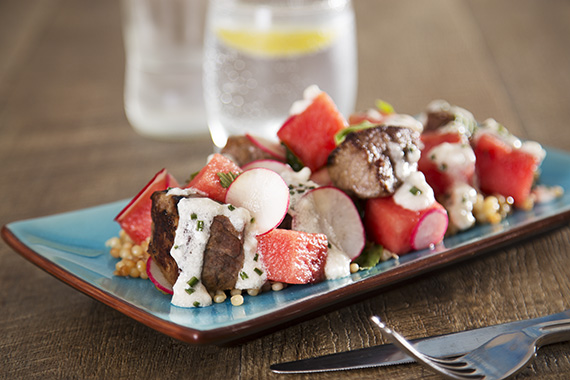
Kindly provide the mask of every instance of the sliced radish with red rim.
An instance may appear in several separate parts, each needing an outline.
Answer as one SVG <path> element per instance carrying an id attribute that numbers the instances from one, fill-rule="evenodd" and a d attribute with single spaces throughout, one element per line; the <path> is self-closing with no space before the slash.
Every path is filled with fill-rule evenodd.
<path id="1" fill-rule="evenodd" d="M 272 170 L 264 168 L 254 168 L 245 171 L 238 176 L 231 184 L 227 192 L 225 202 L 234 206 L 246 208 L 251 213 L 254 225 L 253 227 L 257 235 L 261 235 L 270 231 L 278 226 L 283 220 L 288 210 L 290 197 L 289 188 L 281 176 Z"/>

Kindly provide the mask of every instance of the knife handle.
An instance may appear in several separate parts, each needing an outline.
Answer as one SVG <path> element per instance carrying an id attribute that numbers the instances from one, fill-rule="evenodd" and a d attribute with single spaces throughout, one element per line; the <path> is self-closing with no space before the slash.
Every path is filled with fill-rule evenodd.
<path id="1" fill-rule="evenodd" d="M 535 319 L 537 323 L 524 329 L 525 333 L 535 337 L 537 345 L 545 345 L 562 342 L 570 340 L 570 309 L 562 312 Z"/>

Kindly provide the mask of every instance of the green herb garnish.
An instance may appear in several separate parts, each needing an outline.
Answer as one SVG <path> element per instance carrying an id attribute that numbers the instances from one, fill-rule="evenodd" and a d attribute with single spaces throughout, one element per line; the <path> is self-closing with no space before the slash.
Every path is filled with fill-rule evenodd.
<path id="1" fill-rule="evenodd" d="M 199 279 L 195 276 L 193 276 L 187 283 L 190 287 L 194 287 L 195 285 L 199 283 Z"/>
<path id="2" fill-rule="evenodd" d="M 297 172 L 301 170 L 304 166 L 304 165 L 301 161 L 289 148 L 285 146 L 286 159 L 286 163 L 290 165 L 293 170 Z"/>
<path id="3" fill-rule="evenodd" d="M 409 191 L 415 196 L 416 196 L 422 193 L 422 191 L 418 188 L 416 186 L 412 186 Z"/>
<path id="4" fill-rule="evenodd" d="M 196 227 L 197 231 L 203 231 L 204 225 L 204 221 L 202 220 L 198 220 L 197 223 Z"/>
<path id="5" fill-rule="evenodd" d="M 195 307 L 199 307 L 200 306 L 200 302 L 196 301 L 193 303 L 194 308 Z"/>
<path id="6" fill-rule="evenodd" d="M 387 115 L 395 113 L 395 109 L 394 108 L 391 104 L 380 99 L 377 99 L 375 103 L 375 104 L 377 108 L 383 115 Z"/>
<path id="7" fill-rule="evenodd" d="M 191 216 L 191 220 L 195 220 L 197 219 L 197 215 L 196 213 L 192 213 Z"/>
<path id="8" fill-rule="evenodd" d="M 219 177 L 220 183 L 223 188 L 228 188 L 231 184 L 239 175 L 240 174 L 230 172 L 224 173 L 225 172 L 220 172 L 216 174 Z"/>
<path id="9" fill-rule="evenodd" d="M 229 203 L 228 208 L 230 211 L 234 211 L 235 209 L 236 208 L 232 205 L 230 204 Z"/>
<path id="10" fill-rule="evenodd" d="M 247 274 L 248 273 L 242 272 L 240 272 L 240 278 L 243 280 L 250 278 L 249 277 Z"/>
<path id="11" fill-rule="evenodd" d="M 358 131 L 370 128 L 377 126 L 377 124 L 374 124 L 369 121 L 366 120 L 362 122 L 362 123 L 350 126 L 341 130 L 335 134 L 334 139 L 334 140 L 336 144 L 337 145 L 341 144 L 345 139 L 348 134 Z"/>
<path id="12" fill-rule="evenodd" d="M 260 254 L 256 253 L 253 259 L 256 263 L 257 262 L 259 257 L 259 255 Z"/>
<path id="13" fill-rule="evenodd" d="M 383 246 L 371 243 L 368 243 L 365 247 L 363 251 L 355 260 L 361 269 L 369 269 L 377 265 L 381 260 L 383 252 Z"/>
<path id="14" fill-rule="evenodd" d="M 254 272 L 258 274 L 260 277 L 263 273 L 263 271 L 256 267 L 255 269 L 254 267 Z"/>
<path id="15" fill-rule="evenodd" d="M 195 291 L 196 290 L 192 288 L 188 288 L 184 290 L 187 292 L 185 293 L 188 293 L 190 295 L 194 293 Z"/>

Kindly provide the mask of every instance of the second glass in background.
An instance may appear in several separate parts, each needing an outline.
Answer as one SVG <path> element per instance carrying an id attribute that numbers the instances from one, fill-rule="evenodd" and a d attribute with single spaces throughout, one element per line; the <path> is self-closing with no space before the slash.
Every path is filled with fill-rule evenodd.
<path id="1" fill-rule="evenodd" d="M 224 147 L 228 136 L 249 133 L 274 140 L 278 129 L 287 118 L 291 105 L 302 98 L 304 89 L 313 84 L 317 85 L 332 97 L 340 111 L 346 116 L 354 110 L 357 88 L 357 52 L 354 11 L 350 0 L 210 0 L 206 26 L 204 49 L 204 95 L 209 129 L 216 147 Z"/>

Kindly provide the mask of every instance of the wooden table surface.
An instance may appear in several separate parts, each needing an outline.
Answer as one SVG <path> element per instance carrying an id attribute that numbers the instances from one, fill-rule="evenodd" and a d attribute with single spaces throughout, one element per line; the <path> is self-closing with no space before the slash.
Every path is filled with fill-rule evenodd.
<path id="1" fill-rule="evenodd" d="M 560 312 L 570 307 L 570 228 L 566 225 L 385 290 L 365 300 L 234 347 L 188 345 L 157 332 L 70 287 L 29 263 L 3 242 L 0 249 L 0 378 L 86 378 L 229 379 L 399 379 L 438 378 L 417 364 L 338 373 L 305 375 L 275 375 L 268 370 L 271 363 L 385 343 L 368 318 L 377 313 L 403 334 L 411 339 Z M 208 135 L 179 142 L 152 141 L 136 134 L 127 122 L 123 108 L 124 59 L 119 2 L 112 0 L 1 0 L 0 11 L 0 224 L 79 209 L 130 197 L 158 170 L 165 166 L 179 179 L 200 168 L 212 148 Z M 442 98 L 471 110 L 479 121 L 493 116 L 520 137 L 534 139 L 548 146 L 570 151 L 570 2 L 562 0 L 396 1 L 356 0 L 360 76 L 357 109 L 369 108 L 377 97 L 389 101 L 402 113 L 417 113 L 432 99 Z M 541 348 L 535 361 L 516 378 L 565 379 L 570 376 L 570 342 Z"/>

